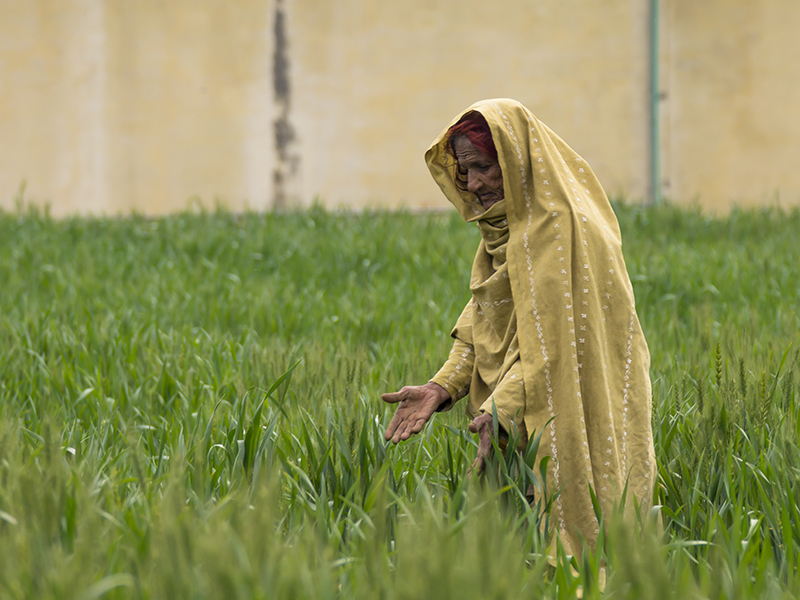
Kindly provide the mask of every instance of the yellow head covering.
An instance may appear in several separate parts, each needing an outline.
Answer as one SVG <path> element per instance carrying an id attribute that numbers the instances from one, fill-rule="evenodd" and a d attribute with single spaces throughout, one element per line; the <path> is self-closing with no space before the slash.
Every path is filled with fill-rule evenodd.
<path id="1" fill-rule="evenodd" d="M 456 186 L 456 161 L 446 152 L 447 131 L 468 112 L 477 111 L 485 118 L 491 130 L 503 176 L 508 235 L 504 254 L 513 303 L 516 339 L 508 351 L 518 351 L 524 385 L 524 421 L 528 433 L 544 429 L 540 452 L 551 455 L 550 490 L 562 488 L 553 508 L 563 542 L 577 552 L 579 536 L 593 543 L 599 531 L 588 488 L 591 484 L 604 510 L 609 510 L 627 485 L 644 509 L 650 505 L 656 481 L 651 424 L 651 393 L 648 350 L 635 310 L 633 291 L 622 256 L 619 226 L 604 191 L 588 164 L 524 106 L 510 98 L 480 101 L 456 117 L 427 150 L 426 160 L 435 181 L 466 220 L 479 219 L 483 209 L 472 194 Z M 467 306 L 455 330 L 468 329 L 478 362 L 482 339 L 478 339 L 475 319 L 492 318 Z M 486 267 L 486 234 L 475 260 Z"/>

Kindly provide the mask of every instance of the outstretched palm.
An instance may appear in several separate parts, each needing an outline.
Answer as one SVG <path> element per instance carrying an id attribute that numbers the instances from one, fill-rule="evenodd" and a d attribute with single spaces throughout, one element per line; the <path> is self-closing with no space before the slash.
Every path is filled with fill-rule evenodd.
<path id="1" fill-rule="evenodd" d="M 382 401 L 389 403 L 400 403 L 385 433 L 385 438 L 396 444 L 402 440 L 407 440 L 412 434 L 420 432 L 426 423 L 441 404 L 447 401 L 450 397 L 447 391 L 437 384 L 431 382 L 422 386 L 405 386 L 398 392 L 382 394 Z"/>

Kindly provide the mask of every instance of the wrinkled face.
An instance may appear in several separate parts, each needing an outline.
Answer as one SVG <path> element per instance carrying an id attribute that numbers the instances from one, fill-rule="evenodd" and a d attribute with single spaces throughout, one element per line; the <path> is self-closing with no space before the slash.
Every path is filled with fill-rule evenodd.
<path id="1" fill-rule="evenodd" d="M 482 205 L 486 209 L 504 198 L 502 171 L 498 161 L 486 156 L 472 144 L 466 136 L 462 135 L 452 139 L 457 160 L 459 173 L 467 181 L 467 190 L 475 194 Z"/>

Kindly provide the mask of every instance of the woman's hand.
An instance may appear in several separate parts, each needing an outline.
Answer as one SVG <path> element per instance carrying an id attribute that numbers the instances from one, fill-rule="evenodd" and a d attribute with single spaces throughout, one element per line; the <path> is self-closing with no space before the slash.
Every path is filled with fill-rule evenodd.
<path id="1" fill-rule="evenodd" d="M 469 477 L 473 474 L 480 475 L 485 468 L 486 461 L 492 451 L 493 425 L 493 419 L 491 414 L 487 413 L 483 413 L 474 419 L 469 425 L 469 432 L 479 434 L 479 440 L 477 456 L 469 472 Z"/>
<path id="2" fill-rule="evenodd" d="M 382 394 L 382 401 L 389 403 L 400 403 L 385 433 L 385 439 L 390 440 L 396 444 L 402 440 L 407 440 L 412 434 L 420 432 L 425 424 L 439 407 L 450 398 L 449 393 L 436 383 L 430 382 L 421 386 L 405 386 L 398 392 Z"/>

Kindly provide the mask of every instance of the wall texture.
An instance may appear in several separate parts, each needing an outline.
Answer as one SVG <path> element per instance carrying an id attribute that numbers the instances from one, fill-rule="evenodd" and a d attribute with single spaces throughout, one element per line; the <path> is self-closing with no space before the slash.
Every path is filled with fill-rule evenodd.
<path id="1" fill-rule="evenodd" d="M 647 3 L 556 0 L 542 2 L 462 0 L 458 3 L 426 0 L 408 0 L 402 3 L 343 0 L 316 11 L 317 0 L 297 0 L 292 4 L 297 40 L 314 40 L 292 45 L 292 71 L 296 92 L 296 123 L 300 132 L 304 196 L 319 193 L 328 204 L 442 206 L 444 201 L 429 176 L 422 157 L 429 144 L 455 114 L 478 99 L 511 96 L 524 103 L 589 160 L 610 191 L 642 197 L 646 190 L 648 127 L 647 88 Z"/>
<path id="2" fill-rule="evenodd" d="M 664 3 L 663 18 L 664 41 L 662 58 L 664 101 L 662 158 L 665 194 L 681 202 L 696 201 L 705 206 L 723 210 L 734 203 L 740 205 L 800 205 L 800 79 L 800 2 L 792 0 L 705 0 L 698 2 L 672 0 Z"/>
<path id="3" fill-rule="evenodd" d="M 140 212 L 154 214 L 183 209 L 198 200 L 208 207 L 219 201 L 234 209 L 306 205 L 316 198 L 327 206 L 436 208 L 446 206 L 424 165 L 423 154 L 429 143 L 456 113 L 481 97 L 511 96 L 526 104 L 590 162 L 611 195 L 640 200 L 647 196 L 650 182 L 649 0 L 450 0 L 408 0 L 402 2 L 291 0 L 137 0 L 27 0 L 23 2 L 0 1 L 0 207 L 10 208 L 23 180 L 27 202 L 50 203 L 53 214 Z M 792 168 L 800 155 L 800 46 L 794 39 L 800 27 L 800 3 L 783 0 L 660 0 L 661 142 L 658 152 L 665 195 L 679 202 L 697 202 L 714 210 L 726 210 L 732 203 L 800 205 L 800 169 Z"/>
<path id="4" fill-rule="evenodd" d="M 237 207 L 267 208 L 272 203 L 273 122 L 271 4 L 262 0 L 239 0 L 235 3 L 185 0 L 126 2 L 118 0 L 27 0 L 23 2 L 0 2 L 0 204 L 8 207 L 23 180 L 27 182 L 26 197 L 34 202 L 51 203 L 53 214 L 130 212 L 157 213 L 184 208 L 194 195 L 212 207 L 217 196 Z"/>

